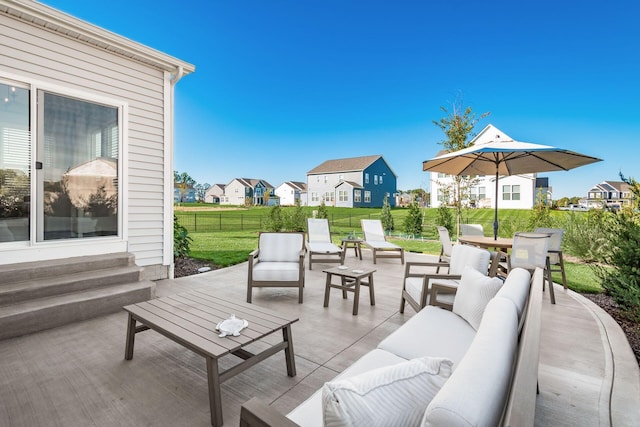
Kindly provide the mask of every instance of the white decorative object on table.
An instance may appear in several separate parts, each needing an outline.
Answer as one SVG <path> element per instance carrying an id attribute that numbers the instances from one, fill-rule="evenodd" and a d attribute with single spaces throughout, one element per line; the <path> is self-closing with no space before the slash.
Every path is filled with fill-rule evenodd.
<path id="1" fill-rule="evenodd" d="M 231 314 L 229 318 L 224 320 L 220 322 L 216 325 L 216 330 L 220 331 L 219 337 L 224 337 L 229 335 L 236 336 L 240 336 L 240 331 L 248 326 L 248 321 L 244 319 L 240 319 L 236 318 L 235 314 Z"/>

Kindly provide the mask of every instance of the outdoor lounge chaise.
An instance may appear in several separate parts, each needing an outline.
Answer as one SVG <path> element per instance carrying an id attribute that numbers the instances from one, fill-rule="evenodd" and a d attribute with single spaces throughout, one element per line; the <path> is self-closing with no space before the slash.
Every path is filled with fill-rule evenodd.
<path id="1" fill-rule="evenodd" d="M 337 262 L 344 265 L 344 252 L 342 248 L 332 243 L 331 238 L 328 220 L 324 218 L 307 218 L 307 240 L 306 245 L 309 256 L 308 263 L 311 271 L 313 262 L 328 263 L 333 263 Z"/>
<path id="2" fill-rule="evenodd" d="M 252 288 L 257 287 L 299 287 L 299 303 L 303 303 L 304 271 L 304 257 L 305 253 L 304 242 L 304 234 L 299 232 L 261 232 L 259 236 L 259 247 L 249 254 L 247 289 L 247 302 L 251 303 L 252 297 Z"/>
<path id="3" fill-rule="evenodd" d="M 404 264 L 404 248 L 389 242 L 386 239 L 382 224 L 380 220 L 365 220 L 364 218 L 361 222 L 364 238 L 363 244 L 372 250 L 373 259 L 373 263 L 376 264 L 377 258 L 400 258 L 402 264 Z"/>

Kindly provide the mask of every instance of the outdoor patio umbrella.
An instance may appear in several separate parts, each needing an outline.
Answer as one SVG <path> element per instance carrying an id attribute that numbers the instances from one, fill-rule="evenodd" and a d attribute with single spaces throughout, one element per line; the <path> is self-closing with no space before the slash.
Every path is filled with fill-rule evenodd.
<path id="1" fill-rule="evenodd" d="M 474 145 L 464 149 L 444 154 L 423 162 L 423 170 L 443 173 L 459 176 L 486 175 L 495 175 L 495 210 L 493 227 L 494 233 L 494 239 L 497 239 L 498 227 L 498 176 L 502 176 L 553 171 L 567 170 L 603 160 L 593 157 L 555 147 L 511 140 L 501 140 L 497 139 L 486 143 Z"/>

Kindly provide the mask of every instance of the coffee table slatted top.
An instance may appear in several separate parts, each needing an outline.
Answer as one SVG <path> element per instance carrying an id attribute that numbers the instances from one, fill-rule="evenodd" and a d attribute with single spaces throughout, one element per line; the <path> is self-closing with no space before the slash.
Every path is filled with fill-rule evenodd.
<path id="1" fill-rule="evenodd" d="M 216 296 L 209 290 L 203 289 L 163 297 L 127 306 L 123 308 L 141 321 L 142 324 L 146 325 L 204 356 L 219 358 L 263 337 L 280 330 L 285 326 L 297 321 L 297 318 L 284 316 L 271 310 L 243 302 L 232 301 Z M 219 337 L 219 332 L 215 328 L 218 323 L 228 318 L 231 314 L 248 321 L 248 326 L 240 332 L 240 336 Z"/>

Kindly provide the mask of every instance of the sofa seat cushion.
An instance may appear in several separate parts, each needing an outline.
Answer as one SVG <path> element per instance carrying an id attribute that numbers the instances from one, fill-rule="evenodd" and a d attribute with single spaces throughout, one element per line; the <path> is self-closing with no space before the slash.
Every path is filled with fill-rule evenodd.
<path id="1" fill-rule="evenodd" d="M 352 377 L 374 369 L 406 362 L 406 360 L 391 353 L 378 349 L 374 349 L 363 356 L 337 376 L 334 380 Z M 320 389 L 289 413 L 287 417 L 301 426 L 310 427 L 322 427 L 323 423 L 322 398 L 322 389 Z"/>
<path id="2" fill-rule="evenodd" d="M 496 297 L 487 304 L 480 326 L 474 339 L 464 358 L 457 367 L 427 408 L 424 415 L 423 426 L 495 426 L 499 424 L 508 394 L 517 347 L 517 333 L 518 325 L 516 308 L 512 302 L 506 298 Z"/>
<path id="3" fill-rule="evenodd" d="M 258 281 L 297 281 L 299 277 L 300 266 L 299 262 L 257 262 L 253 268 L 253 280 Z"/>
<path id="4" fill-rule="evenodd" d="M 422 289 L 424 280 L 420 277 L 407 277 L 405 280 L 405 290 L 418 304 L 421 300 Z M 431 283 L 440 283 L 454 288 L 458 286 L 458 282 L 451 279 L 440 279 L 436 280 L 431 280 L 428 288 L 426 292 L 427 293 L 426 304 L 429 304 L 429 291 Z M 438 301 L 453 304 L 454 294 L 438 294 Z"/>
<path id="5" fill-rule="evenodd" d="M 385 350 L 405 359 L 411 359 L 429 356 L 446 358 L 454 362 L 454 370 L 457 364 L 462 358 L 471 344 L 476 332 L 466 321 L 450 311 L 434 306 L 428 306 L 417 313 L 402 326 L 387 337 L 378 345 L 379 349 Z"/>
<path id="6" fill-rule="evenodd" d="M 369 427 L 375 425 L 419 426 L 427 406 L 451 374 L 452 362 L 447 359 L 424 357 L 376 369 L 354 376 L 325 383 L 322 392 L 324 426 L 329 427 L 336 426 Z"/>
<path id="7" fill-rule="evenodd" d="M 332 243 L 324 242 L 308 242 L 307 245 L 309 251 L 315 253 L 340 253 L 342 249 Z"/>
<path id="8" fill-rule="evenodd" d="M 300 258 L 301 252 L 304 246 L 304 237 L 302 233 L 266 233 L 262 232 L 259 237 L 259 247 L 258 260 L 264 262 L 297 262 Z"/>
<path id="9" fill-rule="evenodd" d="M 487 303 L 492 299 L 503 285 L 502 279 L 495 277 L 489 277 L 471 267 L 466 267 L 463 271 L 454 302 L 452 311 L 464 319 L 476 330 L 478 329 Z"/>

